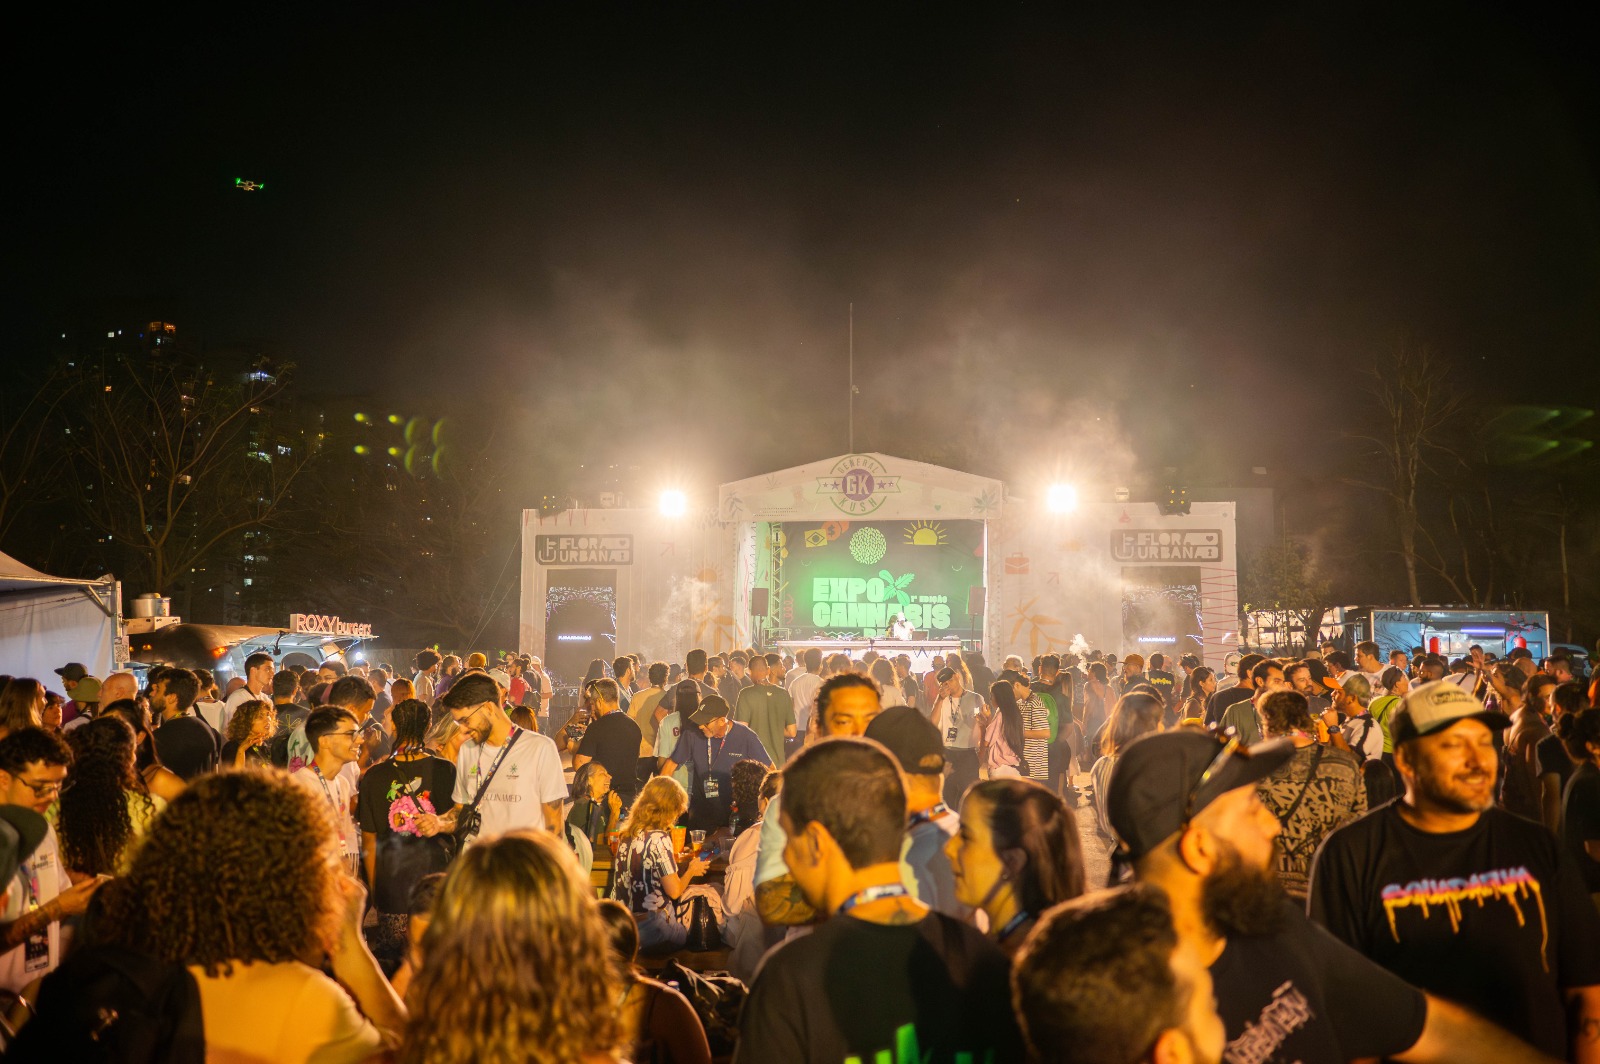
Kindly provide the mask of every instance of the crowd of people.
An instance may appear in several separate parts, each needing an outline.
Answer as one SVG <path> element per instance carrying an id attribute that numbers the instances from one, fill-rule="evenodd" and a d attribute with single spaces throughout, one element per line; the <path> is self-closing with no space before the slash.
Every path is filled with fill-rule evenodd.
<path id="1" fill-rule="evenodd" d="M 570 698 L 534 656 L 420 653 L 405 670 L 327 662 L 317 669 L 286 668 L 260 652 L 225 686 L 208 671 L 162 666 L 98 678 L 71 662 L 50 682 L 0 676 L 0 976 L 8 1060 L 711 1062 L 863 1061 L 1222 1062 L 1600 1060 L 1600 710 L 1568 660 L 1469 653 L 1457 661 L 1363 644 L 1287 658 L 1247 654 L 1223 677 L 1190 656 L 1007 656 L 996 671 L 976 651 L 947 652 L 920 670 L 907 655 L 689 651 L 682 662 L 597 658 Z M 727 1014 L 660 966 L 715 952 Z M 1112 852 L 1110 883 L 1087 882 L 1085 845 Z"/>

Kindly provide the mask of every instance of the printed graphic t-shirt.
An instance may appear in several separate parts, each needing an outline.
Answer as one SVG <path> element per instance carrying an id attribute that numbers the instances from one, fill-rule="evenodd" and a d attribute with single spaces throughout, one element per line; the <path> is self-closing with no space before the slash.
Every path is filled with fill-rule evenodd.
<path id="1" fill-rule="evenodd" d="M 913 924 L 894 927 L 870 923 L 847 915 L 833 917 L 807 935 L 788 940 L 765 958 L 744 1008 L 735 1064 L 775 1061 L 838 1064 L 851 1059 L 952 1062 L 961 1059 L 1008 1064 L 1024 1059 L 1020 1033 L 1010 1006 L 1008 959 L 973 927 L 937 912 Z"/>
<path id="2" fill-rule="evenodd" d="M 31 857 L 23 863 L 11 884 L 9 896 L 0 912 L 0 919 L 9 924 L 36 908 L 45 905 L 72 885 L 59 856 L 59 846 L 54 827 L 48 827 L 45 836 Z M 53 971 L 59 964 L 61 952 L 61 927 L 58 920 L 0 957 L 0 989 L 19 993 L 31 982 Z"/>
<path id="3" fill-rule="evenodd" d="M 1224 1064 L 1339 1064 L 1355 1058 L 1390 1056 L 1412 1047 L 1421 1035 L 1426 1019 L 1426 999 L 1421 992 L 1365 958 L 1312 923 L 1292 903 L 1285 901 L 1283 929 L 1272 935 L 1229 938 L 1223 952 L 1211 968 L 1216 998 L 1228 1041 L 1223 1056 Z"/>
<path id="4" fill-rule="evenodd" d="M 1404 821 L 1397 800 L 1329 836 L 1314 861 L 1309 909 L 1312 918 L 1370 958 L 1412 984 L 1467 1007 L 1557 1059 L 1567 1056 L 1567 1027 L 1561 988 L 1600 984 L 1600 920 L 1572 861 L 1549 830 L 1497 807 L 1485 811 L 1471 829 L 1448 833 L 1425 833 Z"/>
<path id="5" fill-rule="evenodd" d="M 518 828 L 545 829 L 543 803 L 565 802 L 569 794 L 558 750 L 551 738 L 516 728 L 511 735 L 522 735 L 508 752 L 488 786 L 478 807 L 481 820 L 478 838 L 485 838 Z M 489 775 L 503 747 L 469 739 L 462 744 L 456 758 L 455 803 L 464 806 L 470 804 Z"/>

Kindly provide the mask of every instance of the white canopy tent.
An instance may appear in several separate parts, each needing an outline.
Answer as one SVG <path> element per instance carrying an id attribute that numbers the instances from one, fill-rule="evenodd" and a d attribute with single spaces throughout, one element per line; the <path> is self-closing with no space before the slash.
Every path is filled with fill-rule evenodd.
<path id="1" fill-rule="evenodd" d="M 119 609 L 117 580 L 109 575 L 95 580 L 55 577 L 37 571 L 0 552 L 0 673 L 37 678 L 50 689 L 61 690 L 60 680 L 53 671 L 69 662 L 81 662 L 91 674 L 103 678 L 112 670 Z"/>

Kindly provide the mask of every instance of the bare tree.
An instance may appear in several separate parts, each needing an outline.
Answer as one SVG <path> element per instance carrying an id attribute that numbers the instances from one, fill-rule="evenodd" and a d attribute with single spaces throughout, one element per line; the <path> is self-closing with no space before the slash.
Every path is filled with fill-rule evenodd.
<path id="1" fill-rule="evenodd" d="M 1421 520 L 1426 478 L 1441 478 L 1444 462 L 1456 460 L 1450 447 L 1452 431 L 1464 405 L 1461 394 L 1450 385 L 1446 369 L 1428 347 L 1404 342 L 1368 370 L 1369 394 L 1376 411 L 1371 430 L 1353 434 L 1355 439 L 1370 446 L 1369 457 L 1378 460 L 1370 478 L 1352 477 L 1352 482 L 1383 495 L 1396 519 L 1399 553 L 1405 570 L 1410 604 L 1419 604 L 1422 599 L 1418 576 L 1419 565 L 1427 566 L 1462 593 Z"/>
<path id="2" fill-rule="evenodd" d="M 1247 561 L 1240 582 L 1240 614 L 1264 611 L 1273 613 L 1278 637 L 1278 649 L 1288 649 L 1286 633 L 1298 624 L 1303 632 L 1302 653 L 1314 649 L 1322 621 L 1330 601 L 1331 582 L 1320 573 L 1309 547 L 1281 532 L 1275 544 L 1252 552 Z"/>
<path id="3" fill-rule="evenodd" d="M 289 371 L 260 364 L 230 374 L 212 373 L 191 362 L 169 362 L 117 357 L 80 376 L 72 390 L 74 421 L 69 450 L 83 486 L 87 521 L 134 557 L 135 573 L 156 590 L 168 590 L 246 530 L 267 528 L 286 521 L 289 490 L 312 456 L 302 433 L 287 430 L 282 423 Z"/>
<path id="4" fill-rule="evenodd" d="M 59 370 L 52 370 L 36 389 L 17 402 L 20 394 L 14 384 L 0 403 L 0 543 L 5 543 L 16 522 L 31 507 L 59 499 L 64 495 L 61 474 L 64 468 L 66 452 L 58 443 L 65 428 L 56 415 L 65 395 L 65 382 Z"/>

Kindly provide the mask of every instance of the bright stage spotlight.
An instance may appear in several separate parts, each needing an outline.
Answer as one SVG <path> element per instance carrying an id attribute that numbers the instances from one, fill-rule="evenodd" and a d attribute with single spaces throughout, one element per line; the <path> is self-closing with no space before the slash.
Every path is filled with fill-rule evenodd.
<path id="1" fill-rule="evenodd" d="M 660 513 L 664 516 L 671 517 L 679 517 L 685 515 L 687 508 L 687 500 L 685 495 L 682 491 L 674 490 L 665 490 L 660 493 L 659 502 Z"/>
<path id="2" fill-rule="evenodd" d="M 1047 489 L 1046 500 L 1047 509 L 1051 512 L 1058 513 L 1070 512 L 1076 508 L 1078 501 L 1077 489 L 1073 486 L 1068 484 L 1053 484 Z"/>

